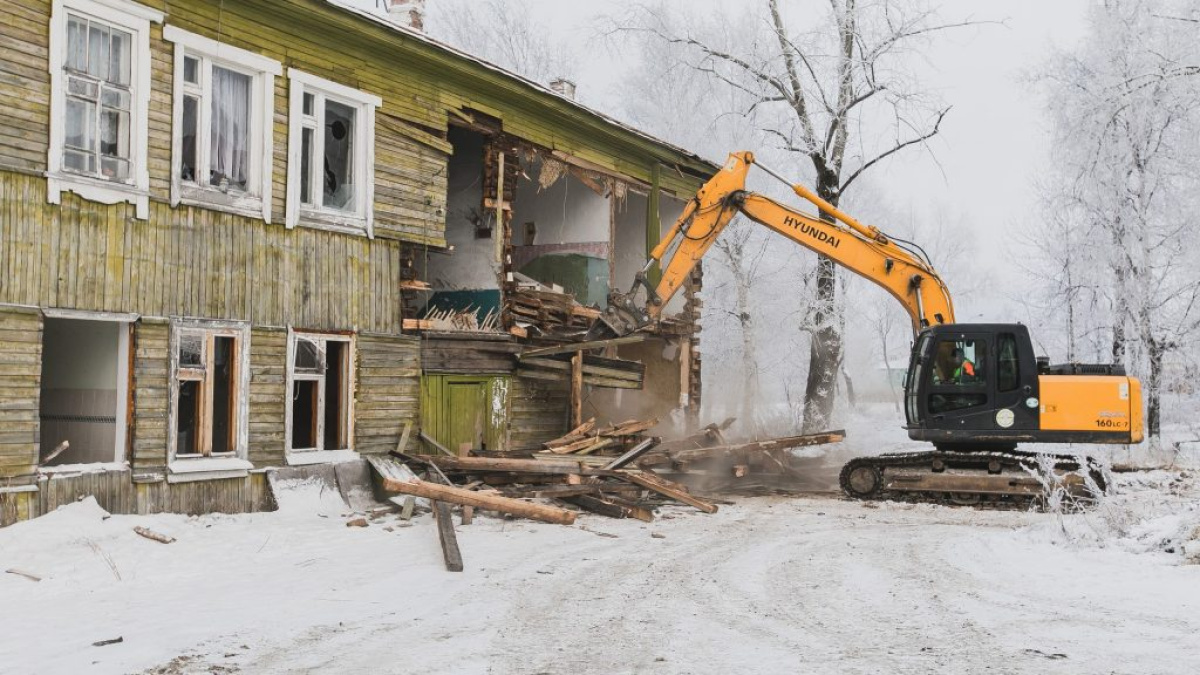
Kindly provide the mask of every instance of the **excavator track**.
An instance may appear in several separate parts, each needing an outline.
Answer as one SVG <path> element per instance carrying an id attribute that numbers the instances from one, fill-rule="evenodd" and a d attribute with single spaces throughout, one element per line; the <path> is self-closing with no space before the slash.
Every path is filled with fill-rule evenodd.
<path id="1" fill-rule="evenodd" d="M 910 453 L 893 453 L 853 459 L 841 469 L 839 480 L 843 492 L 852 499 L 939 503 L 997 508 L 1028 508 L 1033 505 L 1045 506 L 1047 496 L 1046 484 L 1058 484 L 1073 505 L 1085 505 L 1107 489 L 1104 471 L 1091 458 L 1082 458 L 1087 467 L 1086 478 L 1081 471 L 1081 457 L 1060 454 L 1044 455 L 1015 451 L 963 451 L 935 450 Z M 1045 476 L 1038 456 L 1052 457 L 1054 478 Z"/>

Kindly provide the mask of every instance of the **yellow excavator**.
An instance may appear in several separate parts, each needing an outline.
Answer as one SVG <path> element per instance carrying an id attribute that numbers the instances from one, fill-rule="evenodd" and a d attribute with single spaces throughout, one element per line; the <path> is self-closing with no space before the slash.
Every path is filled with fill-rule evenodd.
<path id="1" fill-rule="evenodd" d="M 1023 502 L 1042 496 L 1049 482 L 1079 496 L 1105 490 L 1104 474 L 1095 460 L 1070 454 L 1027 453 L 1016 449 L 1020 443 L 1140 443 L 1143 436 L 1141 385 L 1118 365 L 1052 364 L 1045 357 L 1036 357 L 1027 328 L 1019 324 L 956 324 L 951 294 L 920 247 L 858 222 L 802 185 L 794 184 L 761 164 L 756 164 L 834 220 L 821 220 L 745 188 L 747 175 L 756 162 L 752 152 L 735 153 L 698 192 L 652 252 L 628 293 L 611 292 L 609 303 L 590 335 L 594 338 L 622 336 L 654 325 L 670 300 L 732 219 L 740 214 L 833 261 L 882 287 L 900 302 L 910 315 L 915 336 L 904 386 L 906 428 L 911 439 L 932 442 L 935 450 L 860 457 L 847 462 L 840 474 L 840 486 L 849 497 L 863 499 L 919 499 L 971 504 L 983 502 Z M 646 276 L 656 262 L 661 264 L 661 279 L 655 287 Z"/>

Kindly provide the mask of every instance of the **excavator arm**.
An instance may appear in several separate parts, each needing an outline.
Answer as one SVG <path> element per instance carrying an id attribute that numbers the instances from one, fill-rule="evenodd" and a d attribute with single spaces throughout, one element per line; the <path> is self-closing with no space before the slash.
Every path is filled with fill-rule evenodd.
<path id="1" fill-rule="evenodd" d="M 904 306 L 911 319 L 914 332 L 931 325 L 955 322 L 951 297 L 943 281 L 917 247 L 892 239 L 876 228 L 862 224 L 802 186 L 785 181 L 794 192 L 836 220 L 829 222 L 807 215 L 764 196 L 745 190 L 746 177 L 755 160 L 751 152 L 732 153 L 723 168 L 700 189 L 653 251 L 628 294 L 611 293 L 609 307 L 600 319 L 612 334 L 623 335 L 656 321 L 666 306 L 732 219 L 739 213 L 779 233 L 794 242 L 824 256 L 884 288 Z M 646 274 L 656 261 L 662 264 L 662 277 L 656 287 L 649 283 Z M 647 294 L 644 305 L 639 306 L 635 299 L 640 286 Z M 784 179 L 760 164 L 773 177 Z"/>

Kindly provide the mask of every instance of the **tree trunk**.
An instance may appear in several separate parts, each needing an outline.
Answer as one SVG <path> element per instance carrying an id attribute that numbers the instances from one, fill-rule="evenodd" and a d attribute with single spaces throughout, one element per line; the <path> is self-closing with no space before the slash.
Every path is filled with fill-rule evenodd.
<path id="1" fill-rule="evenodd" d="M 1146 429 L 1152 445 L 1156 445 L 1160 435 L 1161 397 L 1162 363 L 1165 349 L 1162 341 L 1153 338 L 1148 341 L 1149 371 L 1147 385 L 1147 398 Z"/>
<path id="2" fill-rule="evenodd" d="M 743 387 L 743 394 L 740 417 L 744 428 L 754 433 L 757 429 L 756 407 L 759 400 L 759 381 L 757 369 L 757 357 L 752 315 L 749 306 L 749 281 L 739 259 L 734 271 L 737 290 L 737 309 L 742 335 Z"/>
<path id="3" fill-rule="evenodd" d="M 836 266 L 830 258 L 819 256 L 816 277 L 816 297 L 810 323 L 811 334 L 809 366 L 804 405 L 803 434 L 815 433 L 825 429 L 832 422 L 835 399 L 836 381 L 842 357 L 842 335 L 839 329 Z M 818 178 L 817 194 L 833 205 L 837 205 L 837 185 L 835 181 Z M 822 212 L 820 216 L 823 221 L 835 222 L 830 214 Z"/>

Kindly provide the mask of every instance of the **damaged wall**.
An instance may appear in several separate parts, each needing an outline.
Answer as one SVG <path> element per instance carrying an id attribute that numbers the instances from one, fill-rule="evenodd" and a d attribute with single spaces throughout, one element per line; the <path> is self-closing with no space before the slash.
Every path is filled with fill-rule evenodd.
<path id="1" fill-rule="evenodd" d="M 518 184 L 512 219 L 513 269 L 547 285 L 556 284 L 573 294 L 583 304 L 604 304 L 609 281 L 610 198 L 599 193 L 607 186 L 555 160 L 547 160 L 534 156 L 523 168 Z"/>

